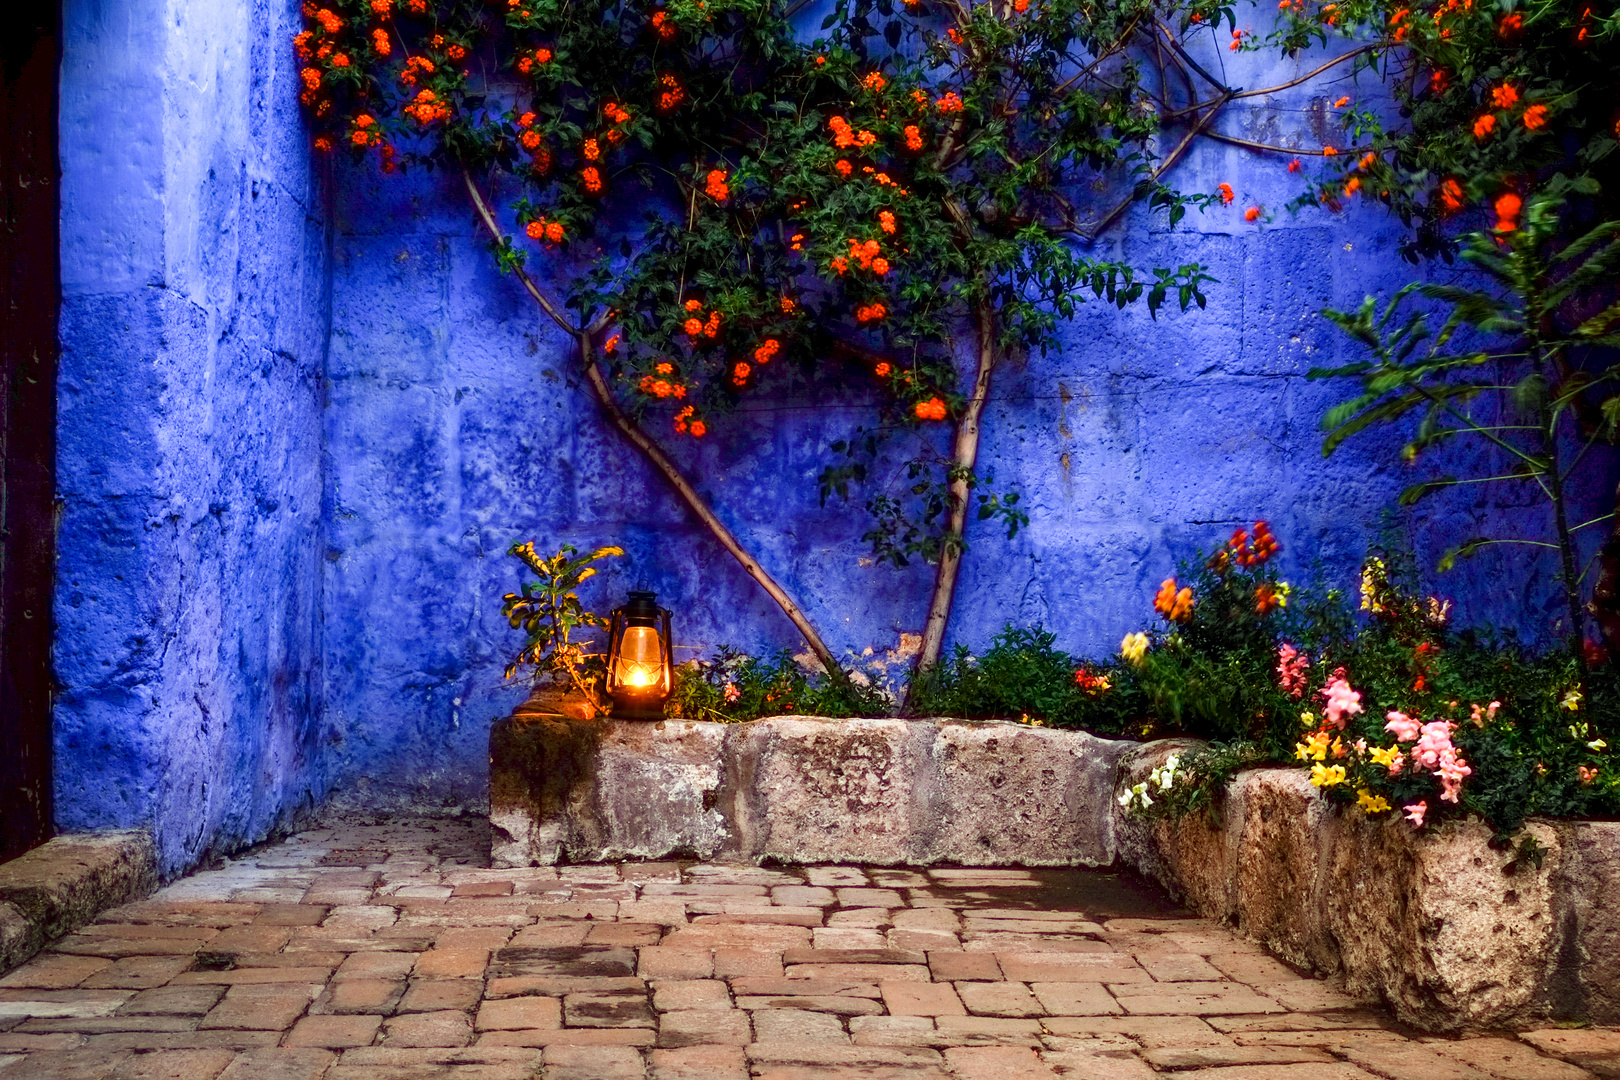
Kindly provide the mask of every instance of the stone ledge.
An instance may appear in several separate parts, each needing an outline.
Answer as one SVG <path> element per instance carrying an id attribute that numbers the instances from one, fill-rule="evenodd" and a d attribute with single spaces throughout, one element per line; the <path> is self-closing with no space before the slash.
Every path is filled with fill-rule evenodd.
<path id="1" fill-rule="evenodd" d="M 1246 770 L 1231 781 L 1218 823 L 1201 816 L 1175 821 L 1121 817 L 1117 827 L 1121 860 L 1161 883 L 1200 914 L 1228 923 L 1290 964 L 1342 979 L 1351 995 L 1388 1004 L 1402 1021 L 1432 1032 L 1545 1026 L 1550 1021 L 1620 1022 L 1620 822 L 1534 821 L 1526 829 L 1547 850 L 1540 867 L 1512 864 L 1512 854 L 1489 848 L 1490 830 L 1474 819 L 1419 835 L 1392 814 L 1371 818 L 1323 799 L 1299 769 Z M 1134 783 L 1187 740 L 1144 745 L 1123 763 L 1120 785 Z"/>
<path id="2" fill-rule="evenodd" d="M 496 723 L 491 734 L 491 815 L 495 866 L 513 866 L 680 856 L 794 863 L 841 862 L 863 865 L 1106 866 L 1115 861 L 1113 788 L 1119 761 L 1136 744 L 1013 723 L 783 716 L 732 725 L 676 720 L 646 722 L 519 715 Z"/>
<path id="3" fill-rule="evenodd" d="M 61 835 L 13 860 L 0 864 L 0 974 L 17 966 L 53 940 L 93 920 L 102 910 L 144 897 L 156 887 L 156 854 L 150 835 L 142 829 Z"/>

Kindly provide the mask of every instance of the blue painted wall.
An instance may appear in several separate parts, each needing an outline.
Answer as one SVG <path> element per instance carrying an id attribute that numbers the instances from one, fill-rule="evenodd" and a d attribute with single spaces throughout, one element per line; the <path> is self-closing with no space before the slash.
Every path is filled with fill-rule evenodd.
<path id="1" fill-rule="evenodd" d="M 59 687 L 55 716 L 59 829 L 151 825 L 167 872 L 260 838 L 324 796 L 321 678 L 321 373 L 328 329 L 326 227 L 297 106 L 290 42 L 299 15 L 293 1 L 68 0 L 62 77 L 63 281 L 59 454 L 60 531 L 55 662 Z"/>
<path id="2" fill-rule="evenodd" d="M 64 88 L 64 320 L 58 742 L 63 828 L 153 822 L 169 868 L 262 836 L 307 805 L 476 809 L 485 798 L 487 728 L 525 693 L 500 675 L 517 639 L 499 615 L 500 596 L 520 581 L 510 544 L 622 544 L 630 553 L 584 591 L 604 611 L 639 579 L 659 590 L 686 647 L 802 648 L 788 623 L 595 413 L 563 342 L 511 280 L 496 273 L 459 188 L 439 174 L 385 177 L 338 160 L 326 185 L 313 182 L 292 88 L 292 2 L 69 2 Z M 1284 214 L 1300 182 L 1279 158 L 1201 144 L 1174 177 L 1186 191 L 1232 183 L 1238 201 L 1168 229 L 1142 211 L 1096 245 L 1144 266 L 1205 262 L 1219 278 L 1207 311 L 1148 313 L 1090 304 L 1063 331 L 1061 349 L 999 370 L 980 462 L 1024 494 L 1033 522 L 1014 540 L 976 528 L 957 598 L 951 639 L 978 649 L 1007 621 L 1045 623 L 1068 650 L 1101 655 L 1148 621 L 1151 593 L 1176 562 L 1260 516 L 1274 522 L 1289 573 L 1303 576 L 1318 559 L 1347 587 L 1393 493 L 1412 479 L 1382 437 L 1321 460 L 1318 418 L 1348 388 L 1305 381 L 1306 370 L 1353 355 L 1316 310 L 1394 291 L 1413 272 L 1394 257 L 1395 228 L 1377 206 Z M 880 656 L 920 629 L 932 572 L 871 565 L 858 509 L 816 505 L 825 445 L 875 416 L 858 396 L 802 406 L 764 392 L 750 414 L 676 450 L 724 518 L 800 602 L 836 648 Z M 1545 637 L 1557 616 L 1550 567 L 1511 553 L 1485 556 L 1439 586 L 1466 622 L 1519 618 L 1524 632 Z M 1340 140 L 1326 101 L 1359 88 L 1342 82 L 1244 102 L 1220 122 L 1234 136 L 1306 148 Z M 1506 523 L 1530 532 L 1541 526 L 1503 500 L 1476 491 L 1404 519 L 1409 538 L 1427 563 L 1460 535 Z M 1277 83 L 1312 66 L 1220 55 L 1234 86 Z M 1602 510 L 1614 476 L 1600 470 L 1587 501 Z M 1246 206 L 1261 205 L 1272 220 L 1246 225 Z"/>

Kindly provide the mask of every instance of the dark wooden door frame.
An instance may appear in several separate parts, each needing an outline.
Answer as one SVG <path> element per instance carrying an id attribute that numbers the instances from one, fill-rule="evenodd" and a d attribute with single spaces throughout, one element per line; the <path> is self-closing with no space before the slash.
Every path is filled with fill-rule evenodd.
<path id="1" fill-rule="evenodd" d="M 0 35 L 0 861 L 11 858 L 48 839 L 53 833 L 51 699 L 52 602 L 55 537 L 55 396 L 60 298 L 58 112 L 61 24 L 60 5 L 48 2 L 15 8 L 7 34 Z"/>

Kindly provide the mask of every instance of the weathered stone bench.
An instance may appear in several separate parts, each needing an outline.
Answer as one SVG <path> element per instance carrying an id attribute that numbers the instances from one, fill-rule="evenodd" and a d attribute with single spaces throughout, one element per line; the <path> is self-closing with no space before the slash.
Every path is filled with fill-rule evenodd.
<path id="1" fill-rule="evenodd" d="M 1112 795 L 1119 761 L 1135 744 L 1005 722 L 775 717 L 744 724 L 667 721 L 572 720 L 559 717 L 517 716 L 497 723 L 491 735 L 491 815 L 495 866 L 679 856 L 793 863 L 842 862 L 866 865 L 1107 866 L 1116 860 Z"/>

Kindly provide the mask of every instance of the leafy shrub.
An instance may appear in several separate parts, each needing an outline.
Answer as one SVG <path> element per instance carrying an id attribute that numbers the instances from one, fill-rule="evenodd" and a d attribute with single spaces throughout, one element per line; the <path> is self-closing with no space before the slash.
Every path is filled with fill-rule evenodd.
<path id="1" fill-rule="evenodd" d="M 909 704 L 913 714 L 960 717 L 972 719 L 1010 718 L 1057 727 L 1083 727 L 1103 734 L 1129 731 L 1146 714 L 1146 703 L 1137 687 L 1134 672 L 1116 661 L 1105 665 L 1082 664 L 1053 646 L 1055 635 L 1039 627 L 1024 630 L 1008 624 L 980 658 L 958 645 L 951 659 L 919 675 L 910 691 Z"/>
<path id="2" fill-rule="evenodd" d="M 729 723 L 787 714 L 833 717 L 881 716 L 891 712 L 895 701 L 884 687 L 865 672 L 847 670 L 842 680 L 805 670 L 786 649 L 767 659 L 753 656 L 723 645 L 712 660 L 687 662 L 678 668 L 668 711 L 671 717 Z"/>

